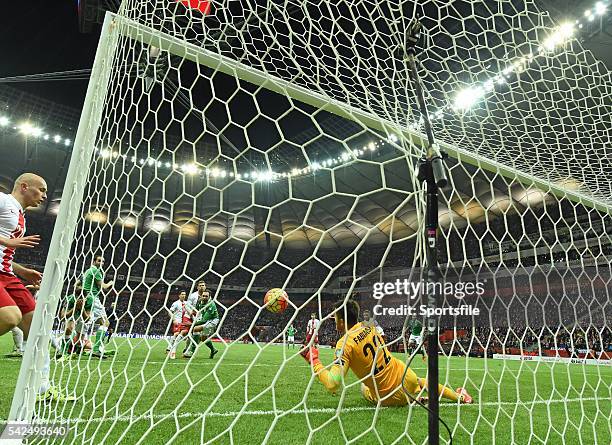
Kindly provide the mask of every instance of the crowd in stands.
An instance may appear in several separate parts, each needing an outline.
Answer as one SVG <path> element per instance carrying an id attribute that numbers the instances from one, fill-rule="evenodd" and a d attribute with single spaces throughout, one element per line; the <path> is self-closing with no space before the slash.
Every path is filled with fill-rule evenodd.
<path id="1" fill-rule="evenodd" d="M 113 245 L 113 249 L 102 249 L 107 259 L 107 276 L 115 279 L 115 292 L 107 295 L 106 306 L 116 300 L 117 332 L 164 335 L 168 330 L 170 319 L 166 309 L 176 297 L 178 289 L 203 277 L 214 291 L 223 317 L 218 333 L 223 338 L 264 341 L 281 340 L 290 322 L 296 327 L 298 341 L 305 337 L 305 327 L 311 312 L 328 316 L 336 299 L 344 298 L 355 278 L 370 274 L 372 278 L 359 281 L 361 285 L 375 281 L 387 270 L 405 270 L 413 266 L 415 247 L 414 240 L 379 246 L 363 246 L 359 249 L 322 249 L 316 252 L 285 249 L 277 252 L 272 249 L 225 243 L 215 248 L 211 245 L 150 232 L 139 236 L 126 236 L 125 231 L 107 227 L 76 233 L 89 233 L 88 237 L 78 237 L 74 243 L 69 267 L 74 277 L 87 267 L 94 253 L 100 252 L 101 246 Z M 585 252 L 569 247 L 563 254 L 553 253 L 533 254 L 534 248 L 566 242 L 573 246 L 580 237 L 598 236 L 574 226 L 563 232 L 566 239 L 559 239 L 554 230 L 556 225 L 553 213 L 540 221 L 535 215 L 509 216 L 475 227 L 471 238 L 461 239 L 458 233 L 445 234 L 452 249 L 440 252 L 440 264 L 492 255 L 504 256 L 514 251 L 520 253 L 515 260 L 503 262 L 502 273 L 492 273 L 500 263 L 487 262 L 491 282 L 485 295 L 462 300 L 460 304 L 469 304 L 482 309 L 482 317 L 446 317 L 441 320 L 441 330 L 453 329 L 467 332 L 466 336 L 449 342 L 452 352 L 479 355 L 501 348 L 518 348 L 526 350 L 559 348 L 608 350 L 612 348 L 609 304 L 611 292 L 609 281 L 597 284 L 588 273 L 553 276 L 528 269 L 534 265 L 561 261 L 567 264 Z M 16 260 L 43 270 L 50 239 L 53 218 L 34 214 L 28 217 L 28 233 L 42 233 L 42 242 L 39 248 L 19 251 Z M 301 307 L 297 315 L 293 306 L 282 314 L 272 314 L 261 308 L 262 295 L 248 290 L 254 288 L 283 287 L 289 291 L 293 302 Z M 382 316 L 377 318 L 386 331 L 388 341 L 401 337 L 403 317 Z M 333 319 L 329 317 L 322 323 L 319 338 L 322 344 L 334 345 L 337 338 Z M 604 245 L 595 252 L 591 247 L 589 253 L 612 255 L 611 245 Z M 318 296 L 306 289 L 331 289 L 339 292 Z M 365 307 L 372 308 L 373 300 L 366 298 L 359 302 Z M 514 243 L 496 243 L 502 240 L 514 239 Z M 302 289 L 301 293 L 292 293 L 291 289 Z M 226 290 L 234 285 L 240 289 Z"/>

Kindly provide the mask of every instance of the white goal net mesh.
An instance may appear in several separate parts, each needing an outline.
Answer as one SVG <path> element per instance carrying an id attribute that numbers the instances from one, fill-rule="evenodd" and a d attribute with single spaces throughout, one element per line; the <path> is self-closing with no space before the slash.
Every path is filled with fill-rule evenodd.
<path id="1" fill-rule="evenodd" d="M 475 399 L 473 407 L 443 402 L 440 413 L 458 443 L 606 443 L 611 433 L 611 223 L 610 72 L 572 37 L 579 30 L 555 23 L 531 1 L 466 2 L 330 1 L 219 1 L 203 12 L 205 2 L 124 1 L 119 15 L 106 22 L 39 295 L 39 316 L 47 328 L 31 335 L 32 355 L 26 355 L 20 377 L 27 398 L 17 395 L 12 413 L 23 412 L 27 403 L 40 421 L 69 421 L 70 433 L 60 443 L 425 443 L 428 413 L 420 407 L 387 408 L 362 399 L 359 379 L 349 372 L 336 396 L 326 393 L 295 348 L 286 347 L 288 327 L 294 325 L 296 342 L 303 342 L 311 312 L 322 322 L 318 331 L 322 364 L 331 365 L 336 340 L 334 303 L 352 298 L 376 315 L 391 353 L 426 378 L 426 365 L 411 343 L 404 317 L 380 310 L 421 304 L 421 299 L 393 293 L 373 299 L 375 283 L 417 278 L 424 259 L 424 194 L 414 171 L 426 137 L 400 46 L 410 19 L 419 14 L 426 33 L 418 58 L 436 139 L 448 152 L 449 185 L 440 195 L 439 261 L 446 282 L 482 282 L 484 292 L 444 295 L 441 307 L 467 305 L 480 309 L 480 315 L 440 316 L 440 381 L 451 388 L 465 387 Z M 102 360 L 84 352 L 52 358 L 50 382 L 77 401 L 33 404 L 38 369 L 50 335 L 63 336 L 68 295 L 98 255 L 104 255 L 104 282 L 115 281 L 99 295 L 115 334 L 103 347 L 116 353 Z M 180 358 L 186 339 L 172 360 L 165 352 L 172 330 L 168 310 L 181 291 L 194 292 L 203 279 L 221 316 L 212 336 L 218 354 L 210 360 L 204 343 L 190 359 Z M 284 288 L 291 303 L 281 315 L 265 310 L 262 297 L 271 288 Z"/>

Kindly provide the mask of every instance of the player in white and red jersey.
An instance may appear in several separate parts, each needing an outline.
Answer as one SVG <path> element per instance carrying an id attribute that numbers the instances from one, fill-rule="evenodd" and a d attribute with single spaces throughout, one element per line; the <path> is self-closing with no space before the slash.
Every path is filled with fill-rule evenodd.
<path id="1" fill-rule="evenodd" d="M 185 291 L 180 291 L 178 298 L 170 307 L 169 311 L 172 318 L 173 328 L 173 338 L 168 349 L 171 359 L 175 359 L 175 352 L 178 345 L 183 338 L 181 334 L 183 330 L 189 330 L 191 326 L 195 312 L 195 307 L 190 304 L 187 300 L 187 295 Z"/>
<path id="2" fill-rule="evenodd" d="M 15 182 L 13 190 L 11 194 L 0 193 L 0 336 L 17 326 L 21 327 L 25 339 L 27 339 L 35 305 L 35 301 L 32 295 L 25 287 L 21 280 L 36 285 L 40 283 L 42 276 L 41 272 L 21 266 L 13 261 L 15 250 L 21 248 L 32 248 L 39 244 L 40 239 L 39 235 L 25 236 L 25 218 L 24 213 L 27 208 L 39 206 L 47 197 L 47 185 L 43 178 L 31 173 L 26 173 L 19 176 Z"/>
<path id="3" fill-rule="evenodd" d="M 21 266 L 13 261 L 15 250 L 19 248 L 32 248 L 39 244 L 40 239 L 39 235 L 25 236 L 25 218 L 24 213 L 26 209 L 39 206 L 47 197 L 47 184 L 43 178 L 32 173 L 24 173 L 17 178 L 11 194 L 0 193 L 0 335 L 4 334 L 15 326 L 20 326 L 27 341 L 35 305 L 35 300 L 32 294 L 27 290 L 22 281 L 38 286 L 42 278 L 42 274 L 38 271 Z M 50 364 L 49 355 L 47 354 L 41 371 L 43 376 L 38 392 L 37 400 L 74 400 L 74 397 L 67 397 L 60 394 L 57 388 L 51 385 L 49 380 Z"/>
<path id="4" fill-rule="evenodd" d="M 306 339 L 306 344 L 310 343 L 311 339 L 313 339 L 313 345 L 318 345 L 318 330 L 320 322 L 316 317 L 316 313 L 311 313 L 311 318 L 308 322 L 307 326 Z"/>

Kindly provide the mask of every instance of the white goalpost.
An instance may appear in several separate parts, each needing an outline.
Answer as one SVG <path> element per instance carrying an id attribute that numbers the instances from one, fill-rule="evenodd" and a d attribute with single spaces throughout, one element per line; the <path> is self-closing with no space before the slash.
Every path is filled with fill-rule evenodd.
<path id="1" fill-rule="evenodd" d="M 108 82 L 112 67 L 112 59 L 117 39 L 111 34 L 112 19 L 109 15 L 105 20 L 98 47 L 84 106 L 82 112 L 73 152 L 66 177 L 66 184 L 62 196 L 63 205 L 57 216 L 56 226 L 45 265 L 45 277 L 40 289 L 40 294 L 45 296 L 38 302 L 31 326 L 31 333 L 24 352 L 23 364 L 16 387 L 9 417 L 10 421 L 27 421 L 32 418 L 37 392 L 42 377 L 40 372 L 43 368 L 44 356 L 49 354 L 49 340 L 57 310 L 69 258 L 71 245 L 77 221 L 80 215 L 84 189 L 87 178 L 82 172 L 87 171 L 94 151 L 96 133 L 103 111 Z"/>
<path id="2" fill-rule="evenodd" d="M 212 2 L 207 15 L 180 2 L 124 0 L 118 14 L 106 15 L 44 270 L 43 280 L 7 423 L 68 424 L 66 437 L 33 439 L 61 443 L 427 443 L 427 413 L 417 404 L 402 408 L 365 403 L 359 389 L 364 379 L 347 376 L 337 394 L 327 395 L 296 348 L 288 348 L 286 329 L 296 326 L 298 343 L 312 312 L 322 321 L 318 333 L 323 365 L 332 365 L 337 338 L 335 319 L 351 299 L 372 313 L 393 356 L 424 378 L 427 369 L 409 338 L 417 338 L 423 292 L 384 283 L 421 283 L 426 254 L 424 188 L 417 176 L 417 164 L 428 142 L 403 55 L 397 53 L 409 21 L 419 14 L 426 30 L 419 67 L 438 145 L 447 153 L 448 186 L 439 192 L 438 256 L 444 288 L 440 288 L 439 344 L 440 384 L 470 389 L 475 405 L 440 402 L 440 416 L 457 442 L 461 443 L 547 443 L 604 443 L 611 431 L 612 332 L 610 314 L 612 286 L 612 188 L 610 180 L 609 72 L 575 41 L 566 26 L 553 23 L 530 2 L 458 3 L 452 7 L 399 1 Z M 51 335 L 63 335 L 60 313 L 71 290 L 98 254 L 105 258 L 105 280 L 115 283 L 100 299 L 114 322 L 116 354 L 102 360 L 87 354 L 62 355 L 48 348 Z M 167 310 L 180 291 L 192 293 L 203 280 L 221 314 L 211 336 L 220 352 L 214 357 L 201 344 L 190 359 L 172 360 L 164 353 L 169 326 Z M 36 402 L 45 359 L 51 353 L 50 381 L 62 394 L 74 396 L 76 401 Z M 266 310 L 262 296 L 272 287 L 286 290 L 289 308 L 275 315 Z M 449 443 L 444 429 L 439 442 Z"/>

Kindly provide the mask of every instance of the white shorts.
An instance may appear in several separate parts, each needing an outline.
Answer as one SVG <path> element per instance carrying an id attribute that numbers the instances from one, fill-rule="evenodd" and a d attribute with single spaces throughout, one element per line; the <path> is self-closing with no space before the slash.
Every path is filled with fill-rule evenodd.
<path id="1" fill-rule="evenodd" d="M 102 319 L 106 320 L 107 316 L 106 311 L 104 306 L 98 298 L 94 298 L 94 302 L 92 312 L 92 321 L 94 322 L 100 319 Z"/>
<path id="2" fill-rule="evenodd" d="M 412 344 L 413 342 L 418 345 L 422 344 L 423 342 L 422 333 L 421 335 L 417 335 L 411 334 L 408 341 L 408 344 Z"/>
<path id="3" fill-rule="evenodd" d="M 294 336 L 288 336 L 287 338 L 287 342 L 294 342 Z"/>
<path id="4" fill-rule="evenodd" d="M 219 319 L 212 319 L 214 320 L 209 320 L 205 322 L 202 326 L 203 326 L 203 330 L 202 333 L 207 337 L 211 335 L 215 332 L 219 322 Z"/>

